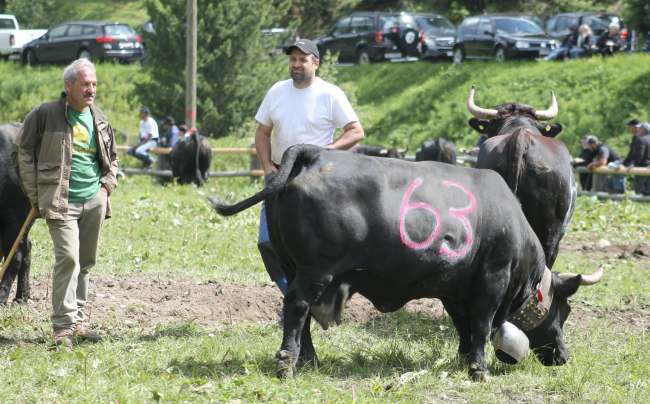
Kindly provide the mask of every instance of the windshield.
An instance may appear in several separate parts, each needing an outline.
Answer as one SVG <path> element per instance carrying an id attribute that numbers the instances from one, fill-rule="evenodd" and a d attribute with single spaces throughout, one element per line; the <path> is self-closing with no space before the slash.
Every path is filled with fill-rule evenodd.
<path id="1" fill-rule="evenodd" d="M 522 19 L 494 19 L 498 35 L 499 34 L 520 35 L 533 34 L 542 34 L 543 32 L 542 28 L 532 22 L 528 20 Z"/>
<path id="2" fill-rule="evenodd" d="M 418 24 L 412 16 L 406 15 L 397 15 L 395 16 L 383 16 L 379 18 L 380 26 L 381 30 L 385 32 L 390 31 L 393 27 L 398 28 L 411 28 L 419 30 L 420 28 Z"/>
<path id="3" fill-rule="evenodd" d="M 126 25 L 107 25 L 103 27 L 104 33 L 104 34 L 108 36 L 123 35 L 133 35 L 136 33 L 135 32 L 130 26 Z"/>
<path id="4" fill-rule="evenodd" d="M 419 24 L 426 32 L 435 31 L 455 31 L 455 26 L 447 19 L 443 17 L 418 17 L 416 19 Z"/>

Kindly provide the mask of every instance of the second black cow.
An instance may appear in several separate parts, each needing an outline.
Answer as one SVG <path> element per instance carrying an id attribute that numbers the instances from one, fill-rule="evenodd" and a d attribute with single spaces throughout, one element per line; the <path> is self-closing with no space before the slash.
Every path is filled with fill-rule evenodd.
<path id="1" fill-rule="evenodd" d="M 202 186 L 209 176 L 209 171 L 212 158 L 212 152 L 209 140 L 200 134 L 195 128 L 191 134 L 180 139 L 173 148 L 170 156 L 173 176 L 178 178 L 178 184 L 185 184 L 193 183 L 198 186 Z"/>
<path id="2" fill-rule="evenodd" d="M 422 145 L 416 152 L 415 161 L 436 161 L 454 165 L 457 165 L 457 155 L 455 145 L 452 141 L 442 138 L 436 138 L 438 139 L 425 141 Z"/>

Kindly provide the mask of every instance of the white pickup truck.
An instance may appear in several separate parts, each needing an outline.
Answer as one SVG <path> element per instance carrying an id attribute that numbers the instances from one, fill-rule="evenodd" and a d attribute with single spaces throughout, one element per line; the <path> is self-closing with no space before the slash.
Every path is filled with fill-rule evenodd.
<path id="1" fill-rule="evenodd" d="M 16 18 L 12 15 L 0 14 L 0 56 L 6 60 L 10 58 L 20 59 L 20 52 L 23 45 L 45 34 L 48 31 L 44 29 L 26 30 L 20 30 Z"/>

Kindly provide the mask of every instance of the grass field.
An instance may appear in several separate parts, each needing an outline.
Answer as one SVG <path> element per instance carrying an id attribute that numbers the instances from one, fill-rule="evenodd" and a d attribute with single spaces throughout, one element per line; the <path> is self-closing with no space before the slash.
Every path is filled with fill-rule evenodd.
<path id="1" fill-rule="evenodd" d="M 218 327 L 209 327 L 191 321 L 127 324 L 114 317 L 96 318 L 94 325 L 106 332 L 106 341 L 97 345 L 80 344 L 71 349 L 51 349 L 47 310 L 36 304 L 13 307 L 0 311 L 0 367 L 5 375 L 0 381 L 0 401 L 9 403 L 52 402 L 68 403 L 109 402 L 130 403 L 153 402 L 261 402 L 330 403 L 495 402 L 499 403 L 586 402 L 639 403 L 649 401 L 650 340 L 647 317 L 650 312 L 650 258 L 588 249 L 597 239 L 606 238 L 619 247 L 634 247 L 650 238 L 649 204 L 603 202 L 582 197 L 555 269 L 591 273 L 601 261 L 606 264 L 606 278 L 601 284 L 580 290 L 571 300 L 574 311 L 565 328 L 565 338 L 572 357 L 568 366 L 544 368 L 530 354 L 521 366 L 505 366 L 495 359 L 491 346 L 487 349 L 492 380 L 487 385 L 471 382 L 461 359 L 456 356 L 457 335 L 448 316 L 429 317 L 402 309 L 396 313 L 375 316 L 362 323 L 347 322 L 326 332 L 313 325 L 316 348 L 323 365 L 320 369 L 301 368 L 292 380 L 278 380 L 273 373 L 274 354 L 280 345 L 282 332 L 270 322 L 226 322 Z M 259 206 L 229 219 L 215 216 L 203 195 L 231 195 L 239 199 L 256 192 L 260 185 L 248 186 L 248 179 L 214 179 L 204 188 L 170 186 L 161 188 L 145 177 L 123 180 L 112 198 L 115 217 L 107 221 L 102 235 L 99 263 L 92 274 L 126 279 L 143 276 L 205 282 L 211 279 L 257 286 L 270 284 L 255 246 Z M 51 242 L 44 223 L 38 220 L 30 234 L 34 243 L 32 279 L 48 282 L 53 259 Z"/>

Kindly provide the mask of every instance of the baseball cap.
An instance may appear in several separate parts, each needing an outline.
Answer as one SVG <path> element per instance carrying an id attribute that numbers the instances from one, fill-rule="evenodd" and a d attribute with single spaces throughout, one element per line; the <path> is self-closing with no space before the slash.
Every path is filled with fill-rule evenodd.
<path id="1" fill-rule="evenodd" d="M 633 119 L 626 124 L 629 126 L 634 125 L 636 126 L 640 124 L 638 123 L 640 123 L 638 119 Z"/>
<path id="2" fill-rule="evenodd" d="M 290 55 L 292 51 L 296 48 L 300 49 L 300 50 L 306 54 L 311 54 L 315 55 L 319 60 L 320 58 L 318 49 L 316 46 L 311 40 L 305 39 L 301 39 L 292 45 L 288 47 L 286 51 L 286 55 Z"/>
<path id="3" fill-rule="evenodd" d="M 643 123 L 635 126 L 642 129 L 645 133 L 646 134 L 650 134 L 650 123 Z"/>
<path id="4" fill-rule="evenodd" d="M 586 142 L 588 144 L 598 144 L 598 138 L 595 136 L 591 135 L 587 137 Z"/>
<path id="5" fill-rule="evenodd" d="M 174 117 L 168 116 L 164 119 L 163 124 L 164 125 L 174 125 L 175 123 Z"/>
<path id="6" fill-rule="evenodd" d="M 179 131 L 186 132 L 188 131 L 188 127 L 184 124 L 179 126 Z"/>
<path id="7" fill-rule="evenodd" d="M 142 107 L 137 111 L 140 113 L 145 113 L 146 115 L 150 115 L 150 110 L 146 107 L 142 106 L 144 107 Z"/>

